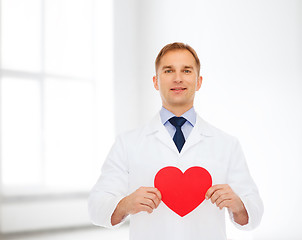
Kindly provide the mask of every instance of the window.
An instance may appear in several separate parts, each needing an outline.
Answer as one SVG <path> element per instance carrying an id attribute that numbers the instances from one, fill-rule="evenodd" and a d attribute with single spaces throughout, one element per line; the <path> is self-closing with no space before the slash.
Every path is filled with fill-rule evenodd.
<path id="1" fill-rule="evenodd" d="M 1 0 L 1 36 L 0 45 L 1 59 L 0 63 L 1 97 L 0 101 L 1 125 L 1 182 L 4 190 L 29 189 L 58 189 L 76 191 L 90 189 L 95 181 L 100 169 L 101 164 L 113 139 L 113 103 L 112 62 L 112 30 L 111 1 L 84 0 Z M 105 126 L 107 141 L 100 141 L 101 126 Z M 101 90 L 100 85 L 107 90 Z M 107 117 L 101 119 L 102 114 Z"/>

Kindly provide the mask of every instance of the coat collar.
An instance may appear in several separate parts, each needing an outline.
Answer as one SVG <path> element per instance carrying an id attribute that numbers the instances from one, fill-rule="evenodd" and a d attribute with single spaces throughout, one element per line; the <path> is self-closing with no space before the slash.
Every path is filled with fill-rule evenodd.
<path id="1" fill-rule="evenodd" d="M 196 123 L 189 136 L 185 143 L 183 148 L 181 152 L 179 153 L 171 137 L 165 127 L 162 123 L 160 118 L 160 114 L 158 113 L 151 121 L 148 126 L 146 134 L 149 135 L 153 135 L 160 141 L 172 150 L 181 155 L 183 154 L 194 145 L 208 137 L 212 137 L 214 134 L 212 127 L 198 115 L 197 114 Z"/>

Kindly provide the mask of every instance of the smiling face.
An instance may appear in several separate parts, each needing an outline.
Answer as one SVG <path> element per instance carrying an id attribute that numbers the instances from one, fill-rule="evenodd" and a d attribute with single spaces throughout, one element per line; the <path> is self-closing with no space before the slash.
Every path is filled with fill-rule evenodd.
<path id="1" fill-rule="evenodd" d="M 198 76 L 198 72 L 195 59 L 189 51 L 185 49 L 179 49 L 168 51 L 161 59 L 159 65 L 157 69 L 157 75 L 153 77 L 153 81 L 155 89 L 159 91 L 161 96 L 163 107 L 174 113 L 177 112 L 181 112 L 183 113 L 193 107 L 195 92 L 199 90 L 201 86 L 202 81 L 202 77 Z"/>

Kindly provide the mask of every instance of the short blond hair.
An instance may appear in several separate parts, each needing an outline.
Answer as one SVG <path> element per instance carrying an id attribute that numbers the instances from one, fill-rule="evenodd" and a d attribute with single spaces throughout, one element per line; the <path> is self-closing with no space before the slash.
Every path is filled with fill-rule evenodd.
<path id="1" fill-rule="evenodd" d="M 167 45 L 163 47 L 157 56 L 156 60 L 155 61 L 155 66 L 156 74 L 160 63 L 161 58 L 168 52 L 174 50 L 183 50 L 181 49 L 187 50 L 192 54 L 195 60 L 197 68 L 197 72 L 199 76 L 200 74 L 200 61 L 197 54 L 193 48 L 187 44 L 186 44 L 180 42 L 176 42 L 168 44 Z"/>

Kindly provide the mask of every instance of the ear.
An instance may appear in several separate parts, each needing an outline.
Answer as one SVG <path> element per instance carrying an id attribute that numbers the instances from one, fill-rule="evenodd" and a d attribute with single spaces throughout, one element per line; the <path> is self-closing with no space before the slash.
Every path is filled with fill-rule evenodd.
<path id="1" fill-rule="evenodd" d="M 201 88 L 202 80 L 203 80 L 202 76 L 200 76 L 197 78 L 196 91 L 197 91 Z"/>
<path id="2" fill-rule="evenodd" d="M 157 76 L 153 76 L 153 80 L 154 88 L 157 90 L 159 90 L 158 81 Z"/>

